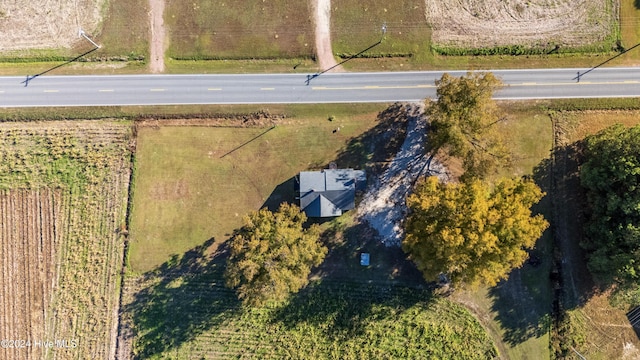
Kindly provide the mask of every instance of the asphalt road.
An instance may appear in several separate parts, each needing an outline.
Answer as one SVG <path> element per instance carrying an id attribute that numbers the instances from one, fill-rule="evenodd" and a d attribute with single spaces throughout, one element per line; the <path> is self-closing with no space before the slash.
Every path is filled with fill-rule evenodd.
<path id="1" fill-rule="evenodd" d="M 435 80 L 441 77 L 442 72 L 380 72 L 376 73 L 326 73 L 313 78 L 307 83 L 307 75 L 303 74 L 143 75 L 85 76 L 42 76 L 31 79 L 25 87 L 26 77 L 0 77 L 0 107 L 89 106 L 122 105 L 227 104 L 314 103 L 377 102 L 414 101 L 435 96 Z M 584 73 L 588 69 L 554 69 L 492 70 L 507 86 L 495 94 L 497 99 L 533 99 L 611 97 L 640 97 L 640 68 L 599 68 L 581 76 L 579 83 L 576 79 L 578 71 Z M 453 75 L 462 75 L 463 71 L 449 71 Z"/>

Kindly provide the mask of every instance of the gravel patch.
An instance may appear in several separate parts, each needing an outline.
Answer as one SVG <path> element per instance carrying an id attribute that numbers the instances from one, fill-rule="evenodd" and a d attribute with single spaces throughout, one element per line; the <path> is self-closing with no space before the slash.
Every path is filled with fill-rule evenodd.
<path id="1" fill-rule="evenodd" d="M 420 175 L 426 175 L 428 156 L 424 156 L 424 145 L 426 138 L 426 118 L 424 114 L 424 105 L 420 103 L 412 103 L 407 108 L 408 121 L 406 138 L 400 150 L 383 173 L 375 179 L 371 180 L 366 192 L 358 207 L 358 216 L 362 221 L 366 221 L 371 227 L 377 230 L 381 240 L 386 246 L 399 246 L 403 237 L 402 223 L 407 213 L 406 198 L 415 182 Z M 430 168 L 430 173 L 446 179 L 447 175 L 443 166 L 432 161 Z"/>

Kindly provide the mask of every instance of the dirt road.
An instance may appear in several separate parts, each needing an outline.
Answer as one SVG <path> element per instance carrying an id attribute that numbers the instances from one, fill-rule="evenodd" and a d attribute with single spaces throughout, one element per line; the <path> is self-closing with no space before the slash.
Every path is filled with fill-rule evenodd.
<path id="1" fill-rule="evenodd" d="M 332 51 L 330 31 L 331 21 L 330 23 L 331 5 L 331 0 L 310 0 L 314 2 L 314 12 L 315 34 L 316 54 L 318 65 L 321 70 L 327 69 L 337 64 Z M 337 67 L 331 71 L 342 71 L 342 67 Z"/>
<path id="2" fill-rule="evenodd" d="M 150 41 L 150 57 L 149 68 L 151 73 L 159 73 L 164 72 L 165 66 L 164 62 L 165 42 L 165 29 L 163 17 L 165 5 L 164 0 L 149 0 L 150 14 L 149 12 L 151 36 Z"/>

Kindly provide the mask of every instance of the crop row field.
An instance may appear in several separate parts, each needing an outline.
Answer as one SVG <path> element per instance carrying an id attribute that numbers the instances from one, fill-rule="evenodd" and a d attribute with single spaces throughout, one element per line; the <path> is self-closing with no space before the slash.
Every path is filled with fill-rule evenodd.
<path id="1" fill-rule="evenodd" d="M 316 282 L 284 303 L 257 308 L 242 308 L 234 293 L 225 287 L 222 275 L 224 271 L 224 251 L 208 255 L 209 242 L 182 255 L 175 257 L 153 272 L 127 280 L 123 303 L 133 335 L 131 342 L 135 358 L 154 359 L 284 359 L 407 359 L 425 357 L 459 359 L 488 359 L 497 357 L 497 351 L 492 340 L 477 320 L 463 307 L 445 299 L 432 297 L 430 291 L 410 288 L 331 279 Z"/>
<path id="2" fill-rule="evenodd" d="M 128 123 L 111 121 L 0 123 L 0 221 L 0 284 L 2 288 L 0 295 L 0 333 L 3 339 L 23 340 L 22 347 L 2 347 L 0 357 L 6 359 L 44 358 L 69 359 L 112 358 L 115 351 L 120 284 L 126 232 L 125 223 L 130 173 L 130 150 L 131 132 Z"/>

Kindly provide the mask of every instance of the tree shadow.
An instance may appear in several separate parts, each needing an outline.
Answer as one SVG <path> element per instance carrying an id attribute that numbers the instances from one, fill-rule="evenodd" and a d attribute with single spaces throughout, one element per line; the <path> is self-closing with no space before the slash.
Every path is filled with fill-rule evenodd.
<path id="1" fill-rule="evenodd" d="M 399 313 L 421 302 L 428 303 L 433 300 L 434 284 L 426 283 L 418 269 L 407 258 L 399 247 L 386 247 L 376 237 L 376 232 L 365 223 L 344 224 L 336 219 L 322 235 L 322 240 L 330 249 L 323 263 L 311 273 L 311 278 L 316 280 L 309 286 L 293 296 L 288 303 L 274 313 L 272 321 L 280 323 L 289 329 L 295 328 L 299 323 L 307 323 L 325 329 L 329 337 L 336 339 L 345 339 L 361 335 L 366 329 L 366 324 L 373 319 L 383 319 L 387 314 L 380 312 L 382 308 L 392 308 Z M 361 253 L 370 253 L 370 266 L 363 266 L 360 262 Z"/>
<path id="2" fill-rule="evenodd" d="M 352 210 L 338 218 L 310 219 L 309 223 L 323 224 L 326 229 L 321 236 L 321 241 L 330 249 L 322 264 L 310 274 L 311 284 L 296 294 L 292 295 L 287 303 L 274 311 L 271 321 L 292 329 L 302 323 L 308 323 L 320 326 L 331 339 L 343 339 L 358 336 L 365 330 L 366 325 L 371 319 L 382 318 L 388 314 L 380 313 L 380 309 L 388 306 L 400 312 L 418 303 L 432 301 L 434 284 L 427 284 L 419 271 L 399 247 L 386 247 L 379 239 L 376 231 L 356 218 Z M 376 125 L 361 135 L 350 140 L 332 162 L 339 168 L 365 169 L 368 178 L 383 171 L 402 146 L 406 135 L 409 108 L 406 104 L 396 103 L 379 113 Z M 275 210 L 281 202 L 295 200 L 295 179 L 291 178 L 277 186 L 262 206 Z M 361 253 L 370 254 L 370 266 L 360 265 Z M 317 164 L 316 168 L 328 168 L 330 164 Z"/>
<path id="3" fill-rule="evenodd" d="M 338 168 L 346 168 L 365 169 L 368 175 L 378 173 L 390 162 L 401 148 L 406 136 L 406 130 L 409 117 L 407 114 L 408 110 L 408 105 L 403 103 L 395 103 L 390 106 L 378 114 L 376 119 L 377 123 L 375 126 L 359 136 L 350 140 L 337 156 L 334 161 Z"/>
<path id="4" fill-rule="evenodd" d="M 488 295 L 492 300 L 491 309 L 496 315 L 494 320 L 500 323 L 504 330 L 503 341 L 511 346 L 515 346 L 532 338 L 538 338 L 549 333 L 552 319 L 551 309 L 552 291 L 549 280 L 550 258 L 544 259 L 544 252 L 537 249 L 531 252 L 531 258 L 522 268 L 513 270 L 510 274 L 508 279 L 502 281 L 496 286 L 490 289 Z"/>
<path id="5" fill-rule="evenodd" d="M 329 281 L 341 281 L 367 283 L 374 283 L 386 285 L 402 285 L 410 287 L 429 288 L 434 284 L 427 284 L 414 263 L 410 261 L 400 247 L 394 246 L 387 247 L 380 240 L 376 231 L 365 222 L 345 223 L 337 220 L 330 224 L 322 235 L 322 241 L 328 247 L 329 251 L 323 263 L 312 273 L 314 277 Z M 367 267 L 360 264 L 362 253 L 369 253 L 370 263 Z"/>
<path id="6" fill-rule="evenodd" d="M 142 280 L 144 287 L 135 296 L 132 302 L 124 306 L 123 312 L 130 314 L 135 340 L 133 351 L 137 358 L 149 358 L 178 347 L 220 324 L 238 311 L 240 305 L 233 292 L 224 287 L 223 276 L 227 256 L 226 245 L 220 245 L 212 254 L 208 254 L 215 241 L 212 237 L 204 243 L 180 256 L 175 255 L 156 269 L 144 274 Z"/>
<path id="7" fill-rule="evenodd" d="M 585 193 L 580 184 L 579 167 L 582 162 L 582 144 L 578 142 L 567 145 L 559 146 L 553 149 L 550 157 L 542 161 L 534 168 L 533 179 L 546 194 L 532 210 L 545 216 L 550 225 L 531 252 L 529 259 L 522 268 L 513 270 L 507 280 L 501 282 L 488 292 L 493 301 L 492 309 L 505 332 L 503 340 L 513 346 L 521 343 L 533 337 L 539 337 L 548 332 L 553 322 L 558 322 L 564 311 L 581 306 L 595 294 L 601 290 L 595 283 L 587 267 L 587 258 L 585 252 L 580 246 L 583 237 L 584 211 L 587 205 Z"/>

